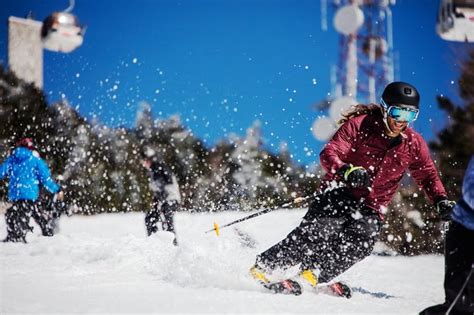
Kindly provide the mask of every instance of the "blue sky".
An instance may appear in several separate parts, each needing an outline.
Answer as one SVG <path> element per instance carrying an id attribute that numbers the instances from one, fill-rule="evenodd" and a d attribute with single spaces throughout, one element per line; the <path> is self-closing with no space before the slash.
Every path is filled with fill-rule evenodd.
<path id="1" fill-rule="evenodd" d="M 261 121 L 267 148 L 277 152 L 280 141 L 286 141 L 295 159 L 307 164 L 320 161 L 318 155 L 323 143 L 313 137 L 310 128 L 317 116 L 323 114 L 314 110 L 313 105 L 328 96 L 331 91 L 330 67 L 338 61 L 338 36 L 332 26 L 332 15 L 328 16 L 329 31 L 320 30 L 320 1 L 248 0 L 235 1 L 215 0 L 116 0 L 112 1 L 77 0 L 73 12 L 87 28 L 83 45 L 71 54 L 64 54 L 45 51 L 44 87 L 50 103 L 65 97 L 86 117 L 97 117 L 102 123 L 112 126 L 133 126 L 136 112 L 141 101 L 149 102 L 157 119 L 180 113 L 183 123 L 210 146 L 230 133 L 243 134 L 256 118 Z M 441 93 L 459 102 L 458 93 L 459 61 L 472 44 L 444 42 L 434 33 L 438 0 L 399 0 L 392 9 L 394 26 L 394 47 L 397 60 L 397 79 L 412 83 L 419 89 L 422 99 L 422 112 L 414 127 L 430 140 L 448 121 L 437 107 L 435 96 Z M 63 0 L 3 0 L 0 18 L 0 60 L 5 65 L 7 58 L 7 19 L 9 15 L 24 16 L 32 10 L 36 19 L 43 20 L 50 12 L 64 10 L 70 2 Z"/>

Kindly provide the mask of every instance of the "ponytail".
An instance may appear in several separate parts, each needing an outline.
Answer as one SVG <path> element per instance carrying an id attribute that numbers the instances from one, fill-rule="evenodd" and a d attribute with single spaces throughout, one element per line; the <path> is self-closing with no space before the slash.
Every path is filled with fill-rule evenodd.
<path id="1" fill-rule="evenodd" d="M 362 104 L 357 104 L 359 105 L 355 105 L 351 106 L 349 110 L 343 113 L 342 114 L 343 117 L 338 121 L 338 125 L 341 125 L 353 118 L 362 115 L 366 114 L 371 115 L 382 115 L 382 111 L 380 106 L 375 104 L 364 105 Z"/>

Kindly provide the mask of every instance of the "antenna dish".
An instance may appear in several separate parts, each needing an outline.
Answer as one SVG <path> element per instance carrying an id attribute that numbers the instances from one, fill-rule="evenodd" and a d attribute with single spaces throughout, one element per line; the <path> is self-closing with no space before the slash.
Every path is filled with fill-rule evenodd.
<path id="1" fill-rule="evenodd" d="M 347 35 L 353 34 L 357 32 L 359 28 L 363 25 L 364 21 L 364 15 L 362 10 L 358 6 L 354 5 L 347 5 L 340 8 L 336 13 L 334 17 L 334 26 L 337 31 L 342 34 Z"/>
<path id="2" fill-rule="evenodd" d="M 330 139 L 337 129 L 337 127 L 335 124 L 333 119 L 326 117 L 321 117 L 317 119 L 313 122 L 312 128 L 312 132 L 315 138 L 320 141 L 326 141 Z"/>

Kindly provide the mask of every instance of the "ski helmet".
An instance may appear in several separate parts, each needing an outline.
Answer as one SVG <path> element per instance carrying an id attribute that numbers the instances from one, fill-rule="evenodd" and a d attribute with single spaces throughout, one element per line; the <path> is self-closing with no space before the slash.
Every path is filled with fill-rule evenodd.
<path id="1" fill-rule="evenodd" d="M 24 147 L 30 150 L 35 150 L 35 147 L 32 138 L 22 138 L 16 143 L 16 147 Z"/>
<path id="2" fill-rule="evenodd" d="M 391 106 L 409 107 L 413 107 L 419 109 L 420 96 L 416 88 L 408 83 L 402 82 L 392 82 L 386 86 L 382 94 L 382 106 L 386 105 Z"/>

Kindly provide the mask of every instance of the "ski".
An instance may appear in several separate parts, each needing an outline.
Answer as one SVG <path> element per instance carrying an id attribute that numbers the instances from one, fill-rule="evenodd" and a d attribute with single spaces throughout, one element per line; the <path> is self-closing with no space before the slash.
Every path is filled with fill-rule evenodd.
<path id="1" fill-rule="evenodd" d="M 322 293 L 334 296 L 340 297 L 344 297 L 348 299 L 352 297 L 352 288 L 348 285 L 343 282 L 335 282 L 333 283 L 324 285 L 320 285 L 314 288 L 315 293 Z"/>
<path id="2" fill-rule="evenodd" d="M 302 287 L 297 281 L 289 279 L 285 279 L 287 280 L 284 280 L 272 283 L 268 283 L 264 284 L 264 287 L 268 289 L 274 293 L 284 294 L 295 295 L 301 295 L 302 293 Z"/>
<path id="3" fill-rule="evenodd" d="M 294 280 L 290 279 L 264 284 L 263 285 L 265 288 L 277 294 L 296 295 L 301 295 L 303 291 L 303 286 L 298 282 Z M 336 282 L 331 284 L 319 285 L 311 291 L 317 294 L 325 294 L 338 297 L 343 297 L 348 299 L 352 297 L 352 288 L 348 285 L 342 282 Z"/>

